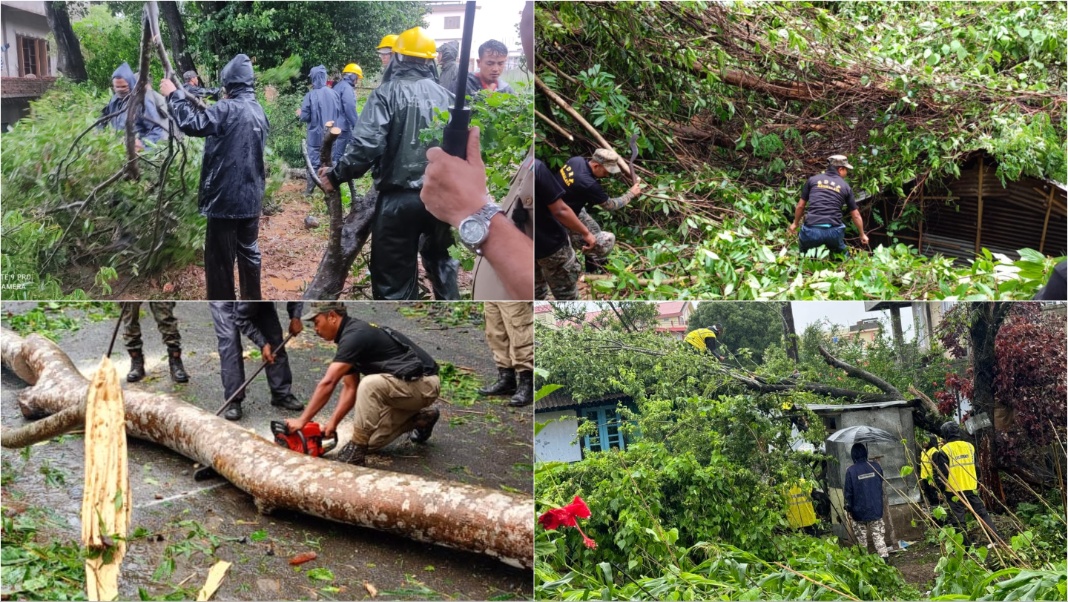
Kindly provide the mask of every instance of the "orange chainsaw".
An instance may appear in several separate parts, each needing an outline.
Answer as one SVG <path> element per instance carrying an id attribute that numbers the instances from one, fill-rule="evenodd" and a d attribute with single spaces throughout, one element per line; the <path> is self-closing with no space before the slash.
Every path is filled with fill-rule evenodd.
<path id="1" fill-rule="evenodd" d="M 275 438 L 275 442 L 282 446 L 298 452 L 315 457 L 319 457 L 335 448 L 338 442 L 336 431 L 330 438 L 324 438 L 321 425 L 315 422 L 309 422 L 301 429 L 291 434 L 287 433 L 285 423 L 280 421 L 271 421 L 270 426 Z"/>

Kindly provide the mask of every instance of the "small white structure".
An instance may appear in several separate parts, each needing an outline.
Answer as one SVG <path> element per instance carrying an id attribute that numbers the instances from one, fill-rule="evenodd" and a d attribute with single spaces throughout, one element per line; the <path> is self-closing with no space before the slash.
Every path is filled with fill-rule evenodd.
<path id="1" fill-rule="evenodd" d="M 535 458 L 537 462 L 557 461 L 566 462 L 576 462 L 582 460 L 586 451 L 601 451 L 611 449 L 625 449 L 629 442 L 626 435 L 619 429 L 622 423 L 618 415 L 618 405 L 622 404 L 633 409 L 634 405 L 632 398 L 623 394 L 612 394 L 578 403 L 563 389 L 559 389 L 535 402 L 535 420 L 545 424 L 535 437 Z M 597 424 L 595 434 L 578 437 L 577 430 L 580 423 L 587 421 Z"/>

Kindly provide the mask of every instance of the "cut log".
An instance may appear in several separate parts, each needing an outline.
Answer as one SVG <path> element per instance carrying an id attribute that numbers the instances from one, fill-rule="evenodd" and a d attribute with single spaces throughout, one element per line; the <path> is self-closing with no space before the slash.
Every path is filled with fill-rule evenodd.
<path id="1" fill-rule="evenodd" d="M 262 510 L 288 509 L 330 520 L 398 534 L 416 540 L 491 556 L 511 566 L 533 568 L 534 499 L 494 490 L 349 465 L 292 452 L 262 437 L 167 394 L 127 391 L 125 395 L 126 434 L 162 445 L 204 465 L 212 465 L 219 474 L 250 495 Z M 58 346 L 37 334 L 24 338 L 4 329 L 0 333 L 0 349 L 4 365 L 25 375 L 27 382 L 37 383 L 18 394 L 22 411 L 58 412 L 81 403 L 88 391 L 88 382 Z"/>
<path id="2" fill-rule="evenodd" d="M 131 513 L 131 495 L 129 487 L 123 395 L 116 370 L 110 359 L 104 356 L 88 389 L 84 407 L 85 417 L 85 475 L 81 515 L 82 542 L 88 553 L 85 562 L 87 596 L 89 600 L 115 600 L 118 595 L 118 579 L 122 560 L 126 551 L 126 540 Z"/>

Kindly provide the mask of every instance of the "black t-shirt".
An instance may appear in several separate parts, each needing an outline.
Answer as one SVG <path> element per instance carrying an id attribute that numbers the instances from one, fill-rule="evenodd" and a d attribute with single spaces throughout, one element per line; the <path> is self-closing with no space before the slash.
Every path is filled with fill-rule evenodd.
<path id="1" fill-rule="evenodd" d="M 566 204 L 577 214 L 584 208 L 604 203 L 610 199 L 590 169 L 587 160 L 583 157 L 571 157 L 559 171 L 560 180 L 565 190 L 563 197 Z"/>
<path id="2" fill-rule="evenodd" d="M 801 197 L 807 204 L 805 220 L 805 225 L 812 226 L 824 224 L 839 226 L 843 224 L 842 217 L 842 206 L 847 205 L 849 211 L 857 210 L 857 206 L 852 189 L 838 174 L 837 169 L 833 168 L 824 173 L 813 176 L 808 179 L 802 188 Z"/>
<path id="3" fill-rule="evenodd" d="M 535 258 L 540 259 L 548 256 L 559 250 L 569 240 L 564 226 L 557 221 L 550 211 L 549 206 L 561 198 L 564 192 L 563 186 L 559 180 L 541 160 L 535 159 L 534 165 L 535 189 L 534 205 L 535 227 Z"/>
<path id="4" fill-rule="evenodd" d="M 402 334 L 385 327 L 381 327 L 347 316 L 343 320 L 335 341 L 338 347 L 333 361 L 345 363 L 352 366 L 350 373 L 371 374 L 385 373 L 407 380 L 413 380 L 423 376 L 437 374 L 438 367 L 435 361 L 424 351 Z"/>

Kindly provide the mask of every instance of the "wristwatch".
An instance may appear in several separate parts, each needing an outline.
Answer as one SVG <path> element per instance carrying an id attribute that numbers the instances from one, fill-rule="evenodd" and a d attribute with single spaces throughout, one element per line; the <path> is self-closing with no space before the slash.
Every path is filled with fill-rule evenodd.
<path id="1" fill-rule="evenodd" d="M 477 255 L 482 256 L 481 246 L 488 237 L 491 220 L 495 214 L 502 212 L 499 206 L 492 202 L 488 202 L 475 213 L 461 221 L 458 226 L 458 230 L 461 242 L 469 249 Z"/>

